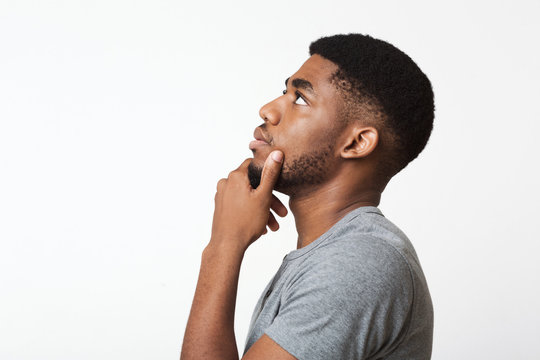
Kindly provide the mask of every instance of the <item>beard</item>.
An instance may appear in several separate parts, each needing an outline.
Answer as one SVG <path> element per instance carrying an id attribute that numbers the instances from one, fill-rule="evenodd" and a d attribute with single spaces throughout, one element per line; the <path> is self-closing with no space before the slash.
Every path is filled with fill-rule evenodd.
<path id="1" fill-rule="evenodd" d="M 290 196 L 296 195 L 299 191 L 308 189 L 309 187 L 323 183 L 330 177 L 331 171 L 331 161 L 330 157 L 333 152 L 334 144 L 326 144 L 326 146 L 310 154 L 304 154 L 299 157 L 288 160 L 285 156 L 283 165 L 279 176 L 274 187 L 275 190 Z M 253 161 L 248 166 L 248 178 L 253 189 L 257 188 L 260 184 L 263 167 L 256 166 Z"/>

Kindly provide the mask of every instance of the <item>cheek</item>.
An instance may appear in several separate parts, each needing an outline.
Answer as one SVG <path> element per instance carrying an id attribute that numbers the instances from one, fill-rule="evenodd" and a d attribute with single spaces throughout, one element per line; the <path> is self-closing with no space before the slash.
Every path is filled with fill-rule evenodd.
<path id="1" fill-rule="evenodd" d="M 285 155 L 292 155 L 298 153 L 303 153 L 306 146 L 309 142 L 310 135 L 306 125 L 308 119 L 295 119 L 295 123 L 283 129 L 279 133 L 275 135 L 273 139 L 275 148 L 284 151 Z"/>
<path id="2" fill-rule="evenodd" d="M 277 149 L 282 150 L 285 156 L 285 161 L 298 158 L 305 155 L 315 153 L 323 147 L 328 147 L 329 142 L 335 141 L 331 138 L 332 130 L 334 125 L 331 120 L 333 115 L 323 109 L 310 109 L 309 113 L 303 114 L 298 111 L 289 114 L 282 119 L 283 123 L 280 124 L 280 131 L 273 134 L 274 145 L 271 150 Z"/>
<path id="3" fill-rule="evenodd" d="M 285 153 L 285 158 L 297 158 L 304 155 L 316 152 L 320 148 L 327 145 L 331 140 L 328 133 L 321 129 L 322 130 L 308 131 L 310 132 L 304 130 L 295 132 L 291 132 L 285 135 L 284 134 L 278 138 L 275 138 L 274 147 L 272 150 L 277 149 L 281 150 Z"/>

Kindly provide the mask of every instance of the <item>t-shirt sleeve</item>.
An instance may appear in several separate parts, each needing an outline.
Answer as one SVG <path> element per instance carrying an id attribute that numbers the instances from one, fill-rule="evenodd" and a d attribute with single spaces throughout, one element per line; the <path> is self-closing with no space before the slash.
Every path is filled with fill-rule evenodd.
<path id="1" fill-rule="evenodd" d="M 310 257 L 293 277 L 283 292 L 278 313 L 273 322 L 264 332 L 283 348 L 298 359 L 361 359 L 376 358 L 390 352 L 397 345 L 407 329 L 408 318 L 411 310 L 413 294 L 413 285 L 410 271 L 407 263 L 396 250 L 387 248 L 372 248 L 368 247 L 360 257 L 357 252 L 337 251 L 333 253 L 325 253 L 325 258 Z"/>

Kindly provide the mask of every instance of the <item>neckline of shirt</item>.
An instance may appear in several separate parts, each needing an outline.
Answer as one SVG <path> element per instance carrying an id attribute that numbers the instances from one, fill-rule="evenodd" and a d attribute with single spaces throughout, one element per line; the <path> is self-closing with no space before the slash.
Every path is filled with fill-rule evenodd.
<path id="1" fill-rule="evenodd" d="M 316 247 L 328 238 L 335 232 L 338 227 L 347 223 L 363 213 L 374 213 L 379 215 L 384 216 L 380 209 L 375 206 L 362 206 L 352 210 L 339 220 L 328 230 L 308 245 L 301 248 L 290 251 L 283 259 L 285 261 L 289 261 L 297 258 L 305 254 Z"/>

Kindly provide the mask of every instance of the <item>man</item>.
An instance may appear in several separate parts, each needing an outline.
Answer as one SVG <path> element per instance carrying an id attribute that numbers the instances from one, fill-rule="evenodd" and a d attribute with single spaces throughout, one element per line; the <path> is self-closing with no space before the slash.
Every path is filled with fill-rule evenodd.
<path id="1" fill-rule="evenodd" d="M 433 313 L 430 295 L 417 255 L 405 234 L 385 217 L 377 207 L 382 193 L 388 182 L 423 150 L 432 131 L 434 114 L 433 93 L 429 80 L 408 56 L 390 44 L 366 35 L 350 34 L 321 38 L 310 45 L 310 58 L 287 81 L 283 95 L 262 107 L 259 114 L 265 123 L 255 129 L 254 140 L 249 144 L 254 155 L 217 184 L 211 240 L 203 252 L 199 278 L 184 338 L 181 359 L 239 359 L 234 330 L 234 313 L 239 272 L 245 249 L 269 229 L 275 232 L 280 227 L 272 211 L 283 218 L 288 210 L 273 193 L 273 189 L 289 196 L 289 206 L 294 216 L 298 233 L 297 249 L 286 255 L 280 268 L 263 293 L 255 309 L 242 359 L 429 359 L 431 355 L 433 324 Z"/>

